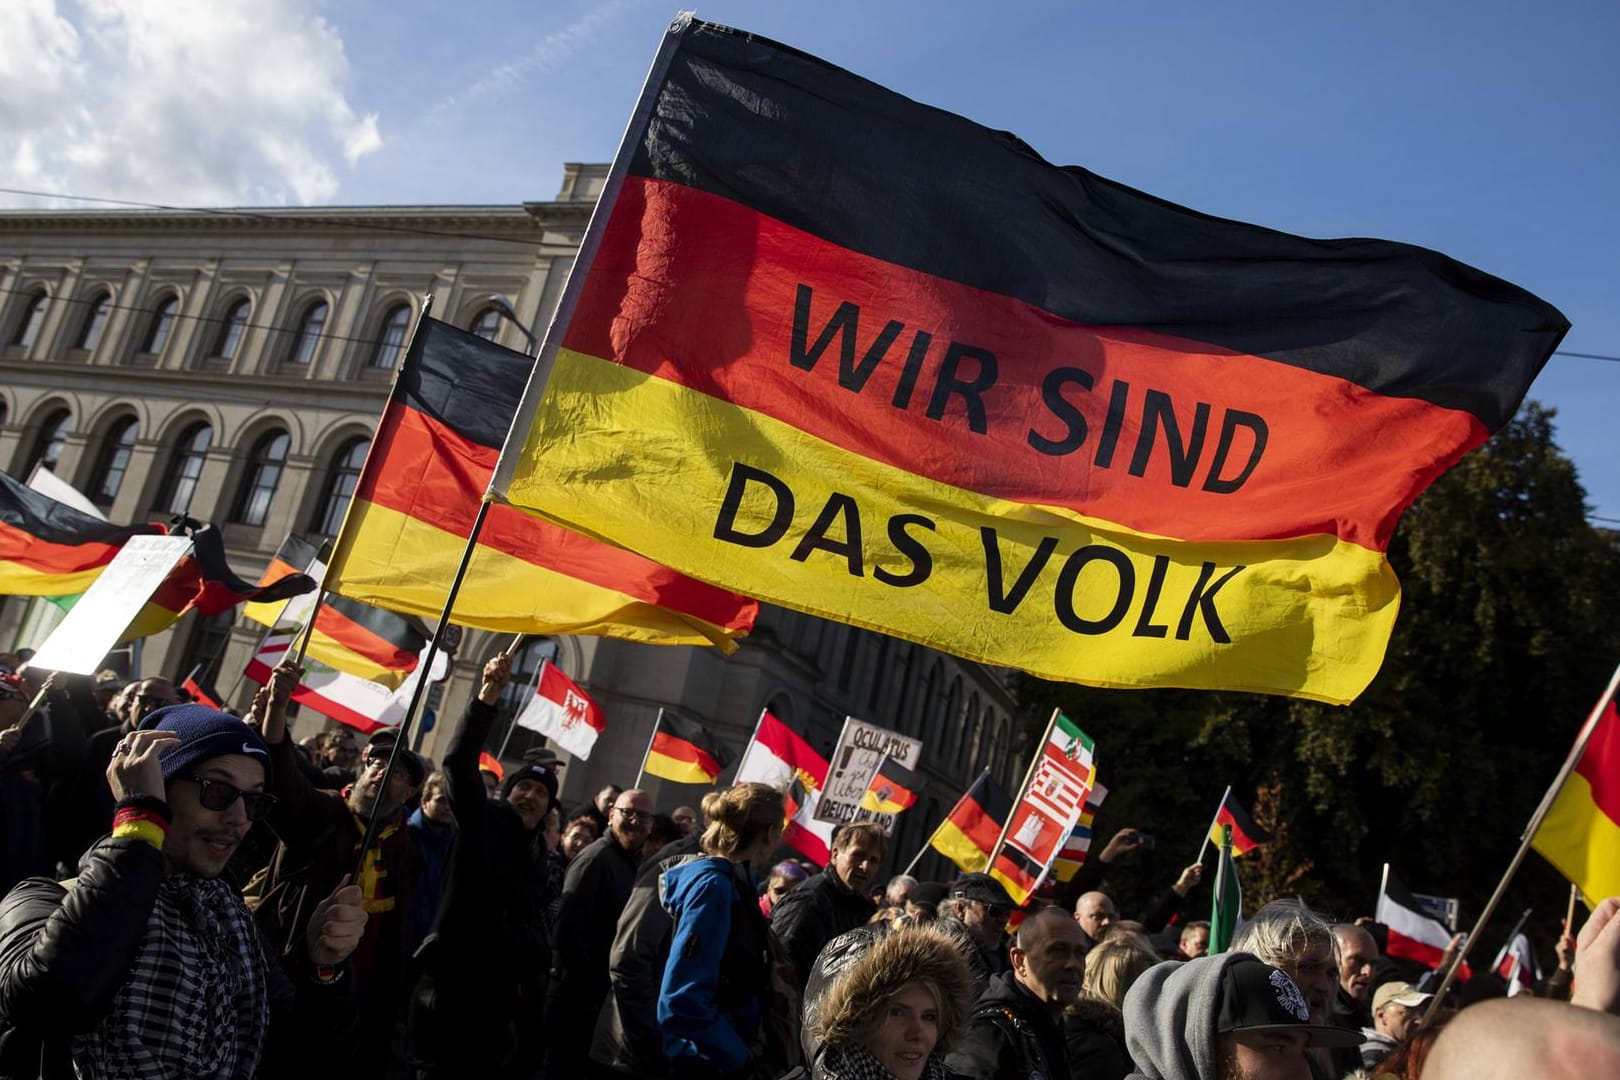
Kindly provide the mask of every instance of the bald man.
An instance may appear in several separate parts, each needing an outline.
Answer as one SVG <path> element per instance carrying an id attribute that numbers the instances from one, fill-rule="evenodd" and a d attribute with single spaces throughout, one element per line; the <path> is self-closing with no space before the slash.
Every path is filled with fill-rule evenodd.
<path id="1" fill-rule="evenodd" d="M 1074 918 L 1085 935 L 1085 947 L 1089 949 L 1100 941 L 1108 926 L 1118 920 L 1118 911 L 1112 899 L 1101 891 L 1091 891 L 1080 896 L 1076 904 Z"/>
<path id="2" fill-rule="evenodd" d="M 1512 999 L 1495 999 L 1466 1008 L 1443 1029 L 1423 1068 L 1423 1080 L 1518 1080 L 1527 1076 L 1544 1080 L 1587 1080 L 1594 1077 L 1620 1076 L 1620 1018 L 1590 1009 L 1521 995 Z"/>

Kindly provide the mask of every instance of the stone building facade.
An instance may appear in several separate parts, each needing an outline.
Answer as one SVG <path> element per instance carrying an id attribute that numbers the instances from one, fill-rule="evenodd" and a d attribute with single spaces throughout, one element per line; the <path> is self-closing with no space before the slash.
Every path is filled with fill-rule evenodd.
<path id="1" fill-rule="evenodd" d="M 557 199 L 514 206 L 433 206 L 200 211 L 0 210 L 0 467 L 23 479 L 41 462 L 87 495 L 113 521 L 164 520 L 181 511 L 220 525 L 236 572 L 252 579 L 289 532 L 313 538 L 335 534 L 409 331 L 427 296 L 434 315 L 522 351 L 550 318 L 605 175 L 605 166 L 569 165 Z M 1008 786 L 1018 782 L 1023 753 L 1008 674 L 859 629 L 767 606 L 755 632 L 735 655 L 580 637 L 533 639 L 523 647 L 510 699 L 514 707 L 541 658 L 550 658 L 603 703 L 610 730 L 593 755 L 564 769 L 564 800 L 579 801 L 608 781 L 627 783 L 635 776 L 658 707 L 679 709 L 739 752 L 767 706 L 828 753 L 847 714 L 922 737 L 928 788 L 918 808 L 902 816 L 895 864 L 909 859 L 967 783 L 986 766 Z M 140 670 L 180 677 L 197 664 L 216 668 L 219 688 L 244 703 L 253 688 L 237 682 L 263 628 L 229 616 L 208 622 L 192 616 L 142 644 Z M 505 643 L 474 631 L 464 639 L 422 748 L 433 756 L 474 688 L 479 661 Z M 0 598 L 0 649 L 31 644 L 49 627 L 42 601 Z M 651 781 L 660 809 L 695 800 L 701 791 Z M 534 739 L 519 728 L 505 749 L 515 759 Z M 306 711 L 294 729 L 304 735 L 324 722 Z"/>

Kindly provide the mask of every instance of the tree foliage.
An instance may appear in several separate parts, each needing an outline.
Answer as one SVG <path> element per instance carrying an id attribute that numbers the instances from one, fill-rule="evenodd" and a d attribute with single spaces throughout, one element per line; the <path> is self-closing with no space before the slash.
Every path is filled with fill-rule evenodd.
<path id="1" fill-rule="evenodd" d="M 1166 886 L 1193 855 L 1227 783 L 1262 822 L 1283 826 L 1267 852 L 1241 860 L 1247 908 L 1272 896 L 1299 894 L 1336 916 L 1370 914 L 1385 861 L 1415 890 L 1461 897 L 1466 915 L 1482 907 L 1620 655 L 1620 545 L 1615 534 L 1589 527 L 1575 468 L 1553 443 L 1552 412 L 1531 401 L 1498 435 L 1438 480 L 1405 514 L 1388 553 L 1403 585 L 1402 607 L 1382 670 L 1358 701 L 1347 707 L 1237 693 L 1105 690 L 1026 679 L 1020 691 L 1035 727 L 1052 707 L 1061 707 L 1098 741 L 1099 776 L 1111 791 L 1098 820 L 1099 843 L 1126 823 L 1155 832 L 1161 844 L 1113 872 L 1114 887 L 1129 901 Z M 1533 903 L 1543 932 L 1562 916 L 1568 885 L 1536 856 L 1530 856 L 1507 898 L 1507 922 Z"/>

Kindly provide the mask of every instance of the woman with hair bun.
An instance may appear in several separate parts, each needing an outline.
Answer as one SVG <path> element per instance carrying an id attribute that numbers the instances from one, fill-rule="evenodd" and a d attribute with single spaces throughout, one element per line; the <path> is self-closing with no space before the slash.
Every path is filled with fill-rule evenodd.
<path id="1" fill-rule="evenodd" d="M 700 840 L 701 858 L 666 870 L 659 885 L 661 905 L 670 913 L 673 930 L 656 1009 L 673 1077 L 745 1077 L 752 1073 L 759 1054 L 756 1044 L 770 981 L 769 931 L 757 903 L 757 872 L 767 866 L 780 841 L 784 820 L 783 793 L 765 784 L 749 783 L 706 795 L 701 805 L 706 825 Z"/>

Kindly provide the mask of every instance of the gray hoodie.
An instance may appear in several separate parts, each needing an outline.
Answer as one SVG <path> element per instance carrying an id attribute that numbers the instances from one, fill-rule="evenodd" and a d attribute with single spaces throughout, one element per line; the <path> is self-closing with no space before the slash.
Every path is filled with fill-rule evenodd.
<path id="1" fill-rule="evenodd" d="M 1216 1080 L 1220 1076 L 1217 1043 L 1217 1025 L 1221 996 L 1221 973 L 1227 965 L 1244 953 L 1225 953 L 1184 962 L 1164 962 L 1148 970 L 1132 985 L 1123 1003 L 1127 1052 L 1137 1068 L 1126 1080 Z"/>

